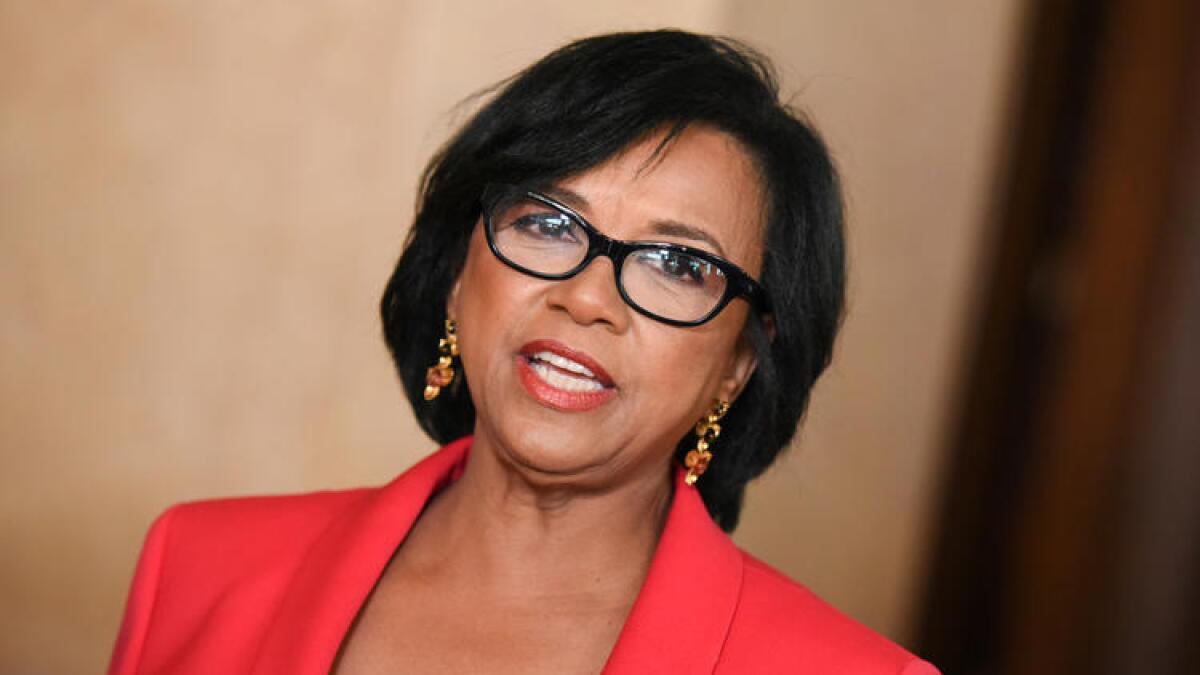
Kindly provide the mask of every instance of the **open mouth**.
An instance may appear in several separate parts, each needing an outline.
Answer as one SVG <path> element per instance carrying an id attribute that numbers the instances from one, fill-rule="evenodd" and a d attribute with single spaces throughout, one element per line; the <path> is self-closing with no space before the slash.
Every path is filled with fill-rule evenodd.
<path id="1" fill-rule="evenodd" d="M 603 404 L 615 393 L 615 386 L 611 378 L 595 360 L 583 353 L 551 340 L 539 340 L 528 343 L 521 349 L 517 360 L 522 382 L 533 397 L 540 402 L 554 408 L 566 410 L 587 410 Z"/>
<path id="2" fill-rule="evenodd" d="M 595 378 L 595 374 L 589 369 L 575 361 L 549 351 L 542 351 L 527 357 L 531 368 L 537 376 L 549 385 L 571 392 L 594 392 L 603 390 L 604 386 Z"/>

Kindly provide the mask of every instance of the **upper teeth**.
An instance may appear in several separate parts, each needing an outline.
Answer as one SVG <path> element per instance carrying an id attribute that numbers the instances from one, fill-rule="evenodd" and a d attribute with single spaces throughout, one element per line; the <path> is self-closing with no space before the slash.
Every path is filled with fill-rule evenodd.
<path id="1" fill-rule="evenodd" d="M 562 369 L 591 378 L 596 377 L 590 369 L 575 361 L 555 353 L 547 351 L 542 351 L 533 355 L 533 358 L 550 364 Z"/>

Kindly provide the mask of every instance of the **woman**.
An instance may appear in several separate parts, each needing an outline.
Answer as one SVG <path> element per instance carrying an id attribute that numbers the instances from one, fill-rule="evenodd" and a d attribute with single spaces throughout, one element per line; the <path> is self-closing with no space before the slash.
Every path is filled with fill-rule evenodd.
<path id="1" fill-rule="evenodd" d="M 673 31 L 596 36 L 561 48 L 514 78 L 437 155 L 426 170 L 417 220 L 381 303 L 386 340 L 422 428 L 446 446 L 383 488 L 294 496 L 213 501 L 173 507 L 155 522 L 142 554 L 112 666 L 112 672 L 702 673 L 933 673 L 931 666 L 855 623 L 731 543 L 745 485 L 767 468 L 793 435 L 815 381 L 829 362 L 843 298 L 842 217 L 835 173 L 818 135 L 780 104 L 766 61 L 734 42 Z"/>

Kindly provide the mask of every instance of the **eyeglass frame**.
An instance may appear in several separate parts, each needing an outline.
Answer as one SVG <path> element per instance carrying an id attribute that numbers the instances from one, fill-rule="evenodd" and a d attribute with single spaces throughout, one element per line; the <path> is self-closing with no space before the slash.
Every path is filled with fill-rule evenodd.
<path id="1" fill-rule="evenodd" d="M 481 199 L 481 210 L 487 243 L 494 256 L 512 269 L 535 278 L 554 281 L 570 279 L 584 270 L 599 256 L 608 257 L 614 266 L 614 279 L 619 295 L 628 306 L 643 315 L 666 324 L 681 327 L 694 327 L 706 323 L 715 317 L 735 298 L 743 297 L 762 314 L 769 313 L 769 300 L 762 286 L 737 265 L 709 251 L 675 243 L 647 241 L 629 241 L 612 238 L 602 233 L 577 211 L 553 198 L 532 190 L 513 185 L 490 183 L 485 186 Z M 640 306 L 629 297 L 620 278 L 625 259 L 634 252 L 648 249 L 665 249 L 699 258 L 715 266 L 727 279 L 723 294 L 712 309 L 699 319 L 688 321 L 672 319 L 656 314 Z M 493 211 L 498 194 L 515 195 L 534 200 L 559 211 L 578 223 L 588 237 L 588 248 L 582 260 L 574 267 L 564 273 L 550 274 L 529 269 L 507 258 L 499 249 L 494 236 Z"/>

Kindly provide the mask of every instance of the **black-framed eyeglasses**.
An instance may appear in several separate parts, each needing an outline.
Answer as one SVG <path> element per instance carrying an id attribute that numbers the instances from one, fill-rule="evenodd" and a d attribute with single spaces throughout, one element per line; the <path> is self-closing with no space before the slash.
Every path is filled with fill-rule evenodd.
<path id="1" fill-rule="evenodd" d="M 605 236 L 574 210 L 550 197 L 518 186 L 491 184 L 484 191 L 482 203 L 487 240 L 493 255 L 517 271 L 542 279 L 563 280 L 578 274 L 598 256 L 606 256 L 613 262 L 618 293 L 633 309 L 653 319 L 675 326 L 696 326 L 711 320 L 735 297 L 744 297 L 760 312 L 769 311 L 766 295 L 761 286 L 736 265 L 707 251 L 674 243 L 618 240 Z"/>

